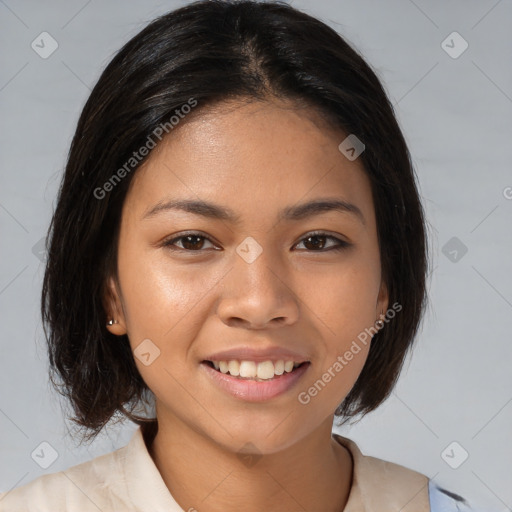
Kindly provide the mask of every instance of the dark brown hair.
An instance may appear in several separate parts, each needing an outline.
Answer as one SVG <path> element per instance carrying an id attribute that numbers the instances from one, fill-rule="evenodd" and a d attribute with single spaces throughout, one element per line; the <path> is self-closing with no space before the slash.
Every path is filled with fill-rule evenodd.
<path id="1" fill-rule="evenodd" d="M 123 202 L 138 164 L 100 199 L 93 192 L 106 183 L 174 112 L 194 98 L 197 103 L 196 111 L 224 100 L 279 98 L 309 104 L 345 133 L 354 134 L 366 145 L 360 157 L 370 179 L 375 208 L 383 277 L 387 285 L 390 304 L 397 302 L 403 307 L 399 314 L 374 336 L 365 366 L 349 394 L 335 412 L 344 421 L 373 410 L 387 398 L 395 384 L 418 329 L 426 303 L 427 248 L 425 222 L 409 152 L 390 103 L 379 79 L 362 57 L 328 25 L 284 3 L 236 2 L 212 0 L 195 2 L 157 18 L 123 46 L 102 73 L 80 115 L 47 237 L 47 262 L 43 283 L 41 311 L 49 352 L 51 382 L 72 404 L 75 423 L 92 439 L 116 414 L 141 424 L 145 417 L 135 413 L 148 390 L 136 367 L 127 336 L 116 337 L 106 329 L 105 286 L 109 276 L 117 277 L 117 247 Z"/>

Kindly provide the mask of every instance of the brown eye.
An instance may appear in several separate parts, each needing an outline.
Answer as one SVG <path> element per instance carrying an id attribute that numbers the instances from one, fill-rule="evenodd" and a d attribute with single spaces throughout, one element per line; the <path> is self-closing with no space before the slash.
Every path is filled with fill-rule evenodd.
<path id="1" fill-rule="evenodd" d="M 196 233 L 190 233 L 176 237 L 163 243 L 163 247 L 164 246 L 172 250 L 180 250 L 195 251 L 199 251 L 204 248 L 205 241 L 211 242 L 208 238 L 200 234 Z M 181 241 L 181 247 L 176 245 L 176 243 Z"/>
<path id="2" fill-rule="evenodd" d="M 308 252 L 325 252 L 333 250 L 341 250 L 352 245 L 347 242 L 326 233 L 320 232 L 318 233 L 311 233 L 298 244 L 303 243 Z M 178 251 L 201 252 L 205 247 L 205 242 L 209 242 L 214 249 L 215 247 L 209 238 L 199 233 L 188 233 L 164 242 L 162 245 L 173 251 Z M 331 242 L 329 246 L 329 241 Z"/>
<path id="3" fill-rule="evenodd" d="M 320 233 L 312 233 L 308 236 L 302 239 L 302 240 L 298 245 L 302 242 L 308 251 L 317 252 L 323 252 L 331 250 L 341 250 L 351 245 L 349 243 L 339 239 L 326 233 L 318 232 Z M 326 248 L 327 243 L 325 242 L 328 240 L 335 241 L 335 245 Z"/>

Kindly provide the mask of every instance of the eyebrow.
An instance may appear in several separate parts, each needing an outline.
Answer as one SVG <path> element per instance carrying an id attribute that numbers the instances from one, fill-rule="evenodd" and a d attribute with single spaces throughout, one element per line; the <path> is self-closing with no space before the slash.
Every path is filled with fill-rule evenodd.
<path id="1" fill-rule="evenodd" d="M 237 224 L 241 223 L 241 217 L 229 208 L 202 200 L 172 199 L 161 201 L 148 210 L 143 216 L 141 220 L 151 218 L 162 212 L 175 210 L 176 211 L 183 211 L 202 216 L 206 218 L 221 220 Z M 279 212 L 278 217 L 279 221 L 283 220 L 296 221 L 300 220 L 327 212 L 334 211 L 351 214 L 356 218 L 365 226 L 366 222 L 362 212 L 357 206 L 347 201 L 335 198 L 323 198 L 308 202 L 286 207 Z"/>

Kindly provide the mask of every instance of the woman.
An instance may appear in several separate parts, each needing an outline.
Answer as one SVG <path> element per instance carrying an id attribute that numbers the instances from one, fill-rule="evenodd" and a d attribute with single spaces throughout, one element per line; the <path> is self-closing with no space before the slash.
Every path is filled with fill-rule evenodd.
<path id="1" fill-rule="evenodd" d="M 0 510 L 89 511 L 152 510 L 181 511 L 424 511 L 459 510 L 465 500 L 436 486 L 427 476 L 402 466 L 363 455 L 353 440 L 331 433 L 334 418 L 341 424 L 374 410 L 390 395 L 418 329 L 426 301 L 427 246 L 423 213 L 406 144 L 380 81 L 358 53 L 327 25 L 283 3 L 200 1 L 156 19 L 122 48 L 100 77 L 82 112 L 72 144 L 50 231 L 42 304 L 54 383 L 73 404 L 76 423 L 84 428 L 85 437 L 92 438 L 119 413 L 140 425 L 128 446 L 62 472 L 48 475 L 0 496 Z M 154 399 L 156 418 L 148 418 L 138 408 Z"/>

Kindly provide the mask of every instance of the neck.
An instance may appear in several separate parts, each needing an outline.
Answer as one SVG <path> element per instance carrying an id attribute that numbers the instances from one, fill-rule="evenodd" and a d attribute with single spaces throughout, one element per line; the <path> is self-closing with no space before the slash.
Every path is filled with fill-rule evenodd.
<path id="1" fill-rule="evenodd" d="M 269 512 L 314 511 L 339 512 L 343 510 L 347 502 L 352 482 L 353 463 L 349 451 L 331 437 L 332 417 L 328 417 L 321 426 L 303 439 L 281 451 L 263 456 L 254 453 L 252 457 L 243 456 L 238 452 L 230 450 L 211 439 L 178 423 L 159 422 L 157 432 L 151 432 L 151 427 L 145 429 L 145 439 L 150 454 L 173 498 L 185 511 L 218 512 L 227 512 L 243 510 L 247 512 Z"/>

